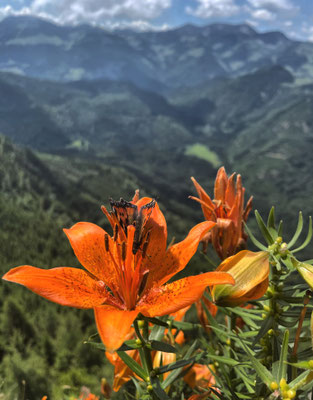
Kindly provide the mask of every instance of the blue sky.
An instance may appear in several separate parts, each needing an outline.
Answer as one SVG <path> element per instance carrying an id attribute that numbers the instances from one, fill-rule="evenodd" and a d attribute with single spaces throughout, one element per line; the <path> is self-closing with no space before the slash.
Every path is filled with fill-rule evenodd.
<path id="1" fill-rule="evenodd" d="M 67 24 L 88 23 L 100 25 L 108 28 L 123 27 L 132 27 L 138 29 L 166 29 L 179 26 L 186 23 L 204 25 L 216 22 L 237 23 L 248 23 L 259 31 L 280 30 L 292 38 L 313 41 L 313 0 L 10 0 L 0 0 L 0 19 L 4 18 L 9 15 L 32 15 L 46 18 L 61 24 Z"/>

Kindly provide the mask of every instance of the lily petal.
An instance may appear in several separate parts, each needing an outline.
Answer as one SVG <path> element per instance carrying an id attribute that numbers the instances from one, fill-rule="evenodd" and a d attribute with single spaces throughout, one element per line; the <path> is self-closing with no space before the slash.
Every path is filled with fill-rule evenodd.
<path id="1" fill-rule="evenodd" d="M 207 220 L 210 220 L 211 218 L 212 212 L 208 211 L 211 209 L 212 211 L 215 208 L 213 203 L 210 197 L 209 196 L 197 181 L 192 177 L 191 178 L 191 179 L 198 193 L 200 200 L 201 200 L 208 205 L 209 209 L 207 207 L 203 207 L 202 205 L 202 210 L 204 215 Z"/>
<path id="2" fill-rule="evenodd" d="M 195 253 L 201 240 L 208 231 L 215 226 L 215 223 L 210 221 L 206 221 L 197 225 L 191 229 L 187 237 L 182 241 L 170 247 L 166 253 L 163 262 L 149 273 L 148 279 L 146 287 L 148 289 L 153 286 L 160 286 L 167 281 L 173 276 L 184 268 Z"/>
<path id="3" fill-rule="evenodd" d="M 120 310 L 111 306 L 102 306 L 100 307 L 94 307 L 94 313 L 98 331 L 100 335 L 102 341 L 105 346 L 107 351 L 111 352 L 119 348 L 122 344 L 126 338 L 130 330 L 131 325 L 137 316 L 139 312 L 138 310 L 130 311 L 125 310 Z"/>
<path id="4" fill-rule="evenodd" d="M 105 238 L 106 232 L 100 227 L 94 224 L 86 222 L 79 222 L 69 229 L 63 229 L 68 238 L 75 254 L 80 263 L 92 274 L 100 280 L 104 281 L 112 290 L 118 287 L 116 271 L 112 260 L 109 256 L 105 249 Z M 115 248 L 111 238 L 108 234 L 109 244 L 111 249 Z"/>
<path id="5" fill-rule="evenodd" d="M 20 284 L 26 287 L 37 294 L 49 300 L 64 306 L 69 306 L 79 308 L 91 308 L 103 304 L 110 295 L 106 290 L 103 282 L 96 281 L 92 278 L 84 271 L 78 268 L 60 267 L 47 270 L 26 265 L 12 269 L 4 275 L 2 279 Z"/>
<path id="6" fill-rule="evenodd" d="M 157 203 L 156 203 L 153 209 L 149 218 L 146 223 L 146 230 L 150 232 L 149 242 L 147 252 L 147 256 L 144 261 L 144 265 L 149 271 L 160 264 L 166 250 L 167 242 L 167 226 L 165 218 L 159 207 Z M 143 206 L 151 202 L 153 198 L 144 197 L 139 200 L 136 204 L 139 210 Z"/>
<path id="7" fill-rule="evenodd" d="M 137 308 L 143 315 L 150 317 L 161 316 L 175 312 L 185 307 L 189 306 L 200 299 L 206 287 L 209 286 L 223 283 L 224 284 L 234 284 L 235 282 L 229 273 L 213 272 L 209 272 L 196 276 L 191 276 L 160 287 L 152 288 L 140 301 Z"/>

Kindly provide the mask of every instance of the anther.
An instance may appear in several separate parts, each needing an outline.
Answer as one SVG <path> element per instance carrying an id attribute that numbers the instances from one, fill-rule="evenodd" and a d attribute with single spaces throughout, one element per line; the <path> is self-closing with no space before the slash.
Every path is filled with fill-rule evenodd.
<path id="1" fill-rule="evenodd" d="M 126 257 L 126 243 L 124 242 L 122 242 L 122 260 L 125 261 Z"/>
<path id="2" fill-rule="evenodd" d="M 116 241 L 118 237 L 118 226 L 119 225 L 115 224 L 114 231 L 114 238 L 113 236 L 114 241 Z"/>
<path id="3" fill-rule="evenodd" d="M 145 258 L 147 249 L 149 242 L 147 241 L 145 241 L 143 245 L 142 256 L 142 258 Z"/>
<path id="4" fill-rule="evenodd" d="M 108 234 L 105 234 L 104 240 L 105 244 L 105 248 L 108 253 L 109 251 L 109 238 Z"/>

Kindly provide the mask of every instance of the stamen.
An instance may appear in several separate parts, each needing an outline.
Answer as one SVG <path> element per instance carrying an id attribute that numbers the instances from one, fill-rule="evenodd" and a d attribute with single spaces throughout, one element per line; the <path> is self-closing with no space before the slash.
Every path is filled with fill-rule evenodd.
<path id="1" fill-rule="evenodd" d="M 147 249 L 149 242 L 147 241 L 145 241 L 143 245 L 142 256 L 143 260 L 145 258 Z"/>
<path id="2" fill-rule="evenodd" d="M 114 231 L 114 235 L 113 240 L 116 241 L 118 237 L 118 226 L 119 225 L 115 224 Z"/>
<path id="3" fill-rule="evenodd" d="M 104 238 L 105 246 L 106 251 L 109 252 L 109 238 L 108 234 L 105 234 Z"/>
<path id="4" fill-rule="evenodd" d="M 122 242 L 122 260 L 125 261 L 126 257 L 126 243 L 124 242 Z"/>

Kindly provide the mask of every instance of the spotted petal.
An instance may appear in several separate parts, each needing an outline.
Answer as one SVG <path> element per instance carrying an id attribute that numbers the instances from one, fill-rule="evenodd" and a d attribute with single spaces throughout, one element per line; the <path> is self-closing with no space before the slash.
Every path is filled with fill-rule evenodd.
<path id="1" fill-rule="evenodd" d="M 94 224 L 86 222 L 79 222 L 69 229 L 63 229 L 70 242 L 76 256 L 80 263 L 92 274 L 100 280 L 104 281 L 112 290 L 116 289 L 118 286 L 116 269 L 112 260 L 105 248 L 105 238 L 106 232 L 100 227 Z M 110 249 L 114 249 L 112 238 L 108 236 L 109 244 Z"/>
<path id="2" fill-rule="evenodd" d="M 147 289 L 153 286 L 159 286 L 168 281 L 173 276 L 184 268 L 195 253 L 202 238 L 211 228 L 215 226 L 215 222 L 207 221 L 199 224 L 192 228 L 186 238 L 182 241 L 170 247 L 167 251 L 164 260 L 159 266 L 149 273 L 147 285 Z"/>
<path id="3" fill-rule="evenodd" d="M 26 265 L 14 268 L 4 275 L 2 279 L 20 284 L 26 287 L 37 294 L 49 300 L 64 306 L 70 306 L 78 308 L 92 308 L 105 302 L 110 295 L 105 289 L 103 282 L 97 282 L 84 271 L 78 268 L 60 267 L 47 270 Z"/>
<path id="4" fill-rule="evenodd" d="M 200 299 L 206 287 L 210 285 L 223 284 L 234 284 L 235 282 L 231 275 L 227 273 L 215 272 L 210 272 L 196 276 L 191 276 L 160 287 L 153 287 L 140 301 L 137 308 L 143 315 L 150 317 L 161 316 L 176 312 L 182 308 L 189 306 Z"/>

